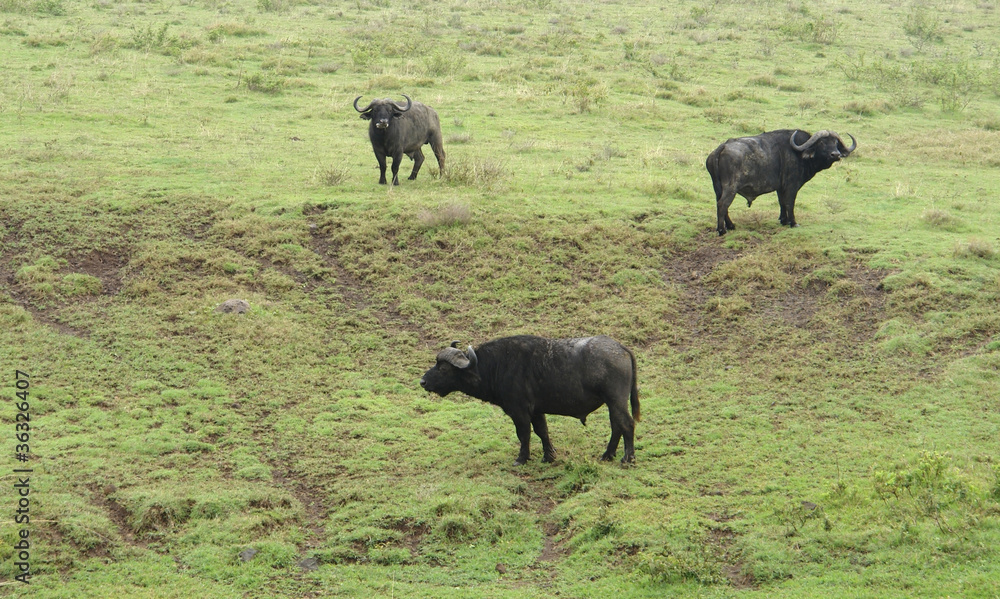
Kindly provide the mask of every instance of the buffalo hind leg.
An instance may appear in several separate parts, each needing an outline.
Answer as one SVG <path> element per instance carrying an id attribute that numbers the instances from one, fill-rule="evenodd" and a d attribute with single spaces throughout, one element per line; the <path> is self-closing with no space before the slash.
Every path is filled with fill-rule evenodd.
<path id="1" fill-rule="evenodd" d="M 615 457 L 620 439 L 624 436 L 625 446 L 625 453 L 622 459 L 623 464 L 634 462 L 634 422 L 623 402 L 621 406 L 612 408 L 613 404 L 609 404 L 609 416 L 611 424 L 612 434 L 606 450 L 601 459 L 605 461 L 611 461 Z"/>
<path id="2" fill-rule="evenodd" d="M 414 160 L 414 165 L 411 173 L 408 179 L 411 180 L 415 180 L 420 169 L 425 159 L 421 149 L 418 149 L 408 155 Z"/>
<path id="3" fill-rule="evenodd" d="M 442 137 L 440 131 L 436 131 L 432 135 L 429 141 L 430 145 L 438 163 L 440 176 L 441 174 L 442 177 L 445 169 L 445 153 L 443 148 Z"/>
<path id="4" fill-rule="evenodd" d="M 555 451 L 550 441 L 547 428 L 546 418 L 544 413 L 539 413 L 532 416 L 532 424 L 535 433 L 540 439 L 542 443 L 544 456 L 542 461 L 547 463 L 555 461 Z"/>
<path id="5" fill-rule="evenodd" d="M 725 190 L 717 197 L 717 231 L 719 236 L 723 236 L 729 230 L 735 230 L 735 226 L 728 215 L 728 210 L 732 203 L 735 197 L 735 192 Z"/>

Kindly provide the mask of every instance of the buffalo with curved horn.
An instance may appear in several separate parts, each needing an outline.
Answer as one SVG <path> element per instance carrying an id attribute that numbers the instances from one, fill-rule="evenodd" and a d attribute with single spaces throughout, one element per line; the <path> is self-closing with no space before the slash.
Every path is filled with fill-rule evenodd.
<path id="1" fill-rule="evenodd" d="M 851 134 L 852 144 L 849 148 L 838 134 L 825 130 L 812 134 L 800 130 L 776 130 L 755 136 L 730 139 L 718 146 L 707 158 L 706 167 L 712 178 L 717 204 L 717 232 L 721 236 L 735 227 L 728 214 L 728 209 L 737 194 L 745 198 L 749 207 L 758 196 L 777 191 L 780 210 L 779 224 L 795 227 L 794 207 L 797 194 L 801 187 L 820 171 L 825 170 L 841 159 L 850 155 L 858 147 L 855 138 Z"/>
<path id="2" fill-rule="evenodd" d="M 520 444 L 520 450 L 514 465 L 523 465 L 529 458 L 530 437 L 532 429 L 542 442 L 544 463 L 555 460 L 555 450 L 549 439 L 546 414 L 563 415 L 578 418 L 584 425 L 589 414 L 607 404 L 612 434 L 602 458 L 607 461 L 614 459 L 620 440 L 624 439 L 625 450 L 622 464 L 634 462 L 634 432 L 640 413 L 635 356 L 629 349 L 608 336 L 562 339 L 550 339 L 526 335 L 491 340 L 475 348 L 459 349 L 457 340 L 437 354 L 435 366 L 428 370 L 419 382 L 425 390 L 443 396 L 458 391 L 499 406 L 513 421 Z"/>
<path id="3" fill-rule="evenodd" d="M 443 149 L 443 140 L 438 115 L 433 109 L 419 102 L 414 102 L 404 94 L 406 101 L 405 107 L 390 99 L 374 99 L 364 108 L 359 108 L 358 102 L 362 96 L 358 96 L 353 103 L 355 110 L 359 112 L 362 119 L 369 120 L 369 137 L 380 168 L 380 184 L 386 184 L 386 157 L 391 156 L 393 160 L 391 169 L 393 185 L 399 185 L 398 172 L 404 153 L 415 162 L 409 180 L 415 180 L 424 160 L 421 148 L 424 144 L 430 144 L 438 163 L 440 171 L 444 172 L 445 153 Z"/>

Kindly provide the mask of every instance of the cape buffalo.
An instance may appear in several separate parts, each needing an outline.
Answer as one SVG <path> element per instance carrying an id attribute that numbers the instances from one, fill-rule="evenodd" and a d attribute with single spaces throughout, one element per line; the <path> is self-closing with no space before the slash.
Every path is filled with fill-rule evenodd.
<path id="1" fill-rule="evenodd" d="M 607 336 L 555 340 L 523 335 L 491 340 L 474 349 L 470 346 L 464 351 L 457 348 L 457 341 L 437 354 L 436 365 L 424 374 L 420 381 L 422 388 L 443 397 L 455 390 L 499 406 L 513 421 L 520 444 L 520 451 L 514 465 L 523 465 L 529 458 L 530 433 L 533 427 L 543 446 L 543 462 L 553 462 L 555 451 L 548 437 L 546 414 L 571 416 L 586 424 L 586 417 L 602 405 L 608 405 L 612 434 L 601 460 L 614 460 L 621 437 L 625 438 L 625 453 L 621 463 L 634 462 L 634 427 L 640 416 L 635 357 L 630 350 Z"/>
<path id="2" fill-rule="evenodd" d="M 858 144 L 851 134 L 852 145 L 848 147 L 836 133 L 824 130 L 811 135 L 801 130 L 776 130 L 755 136 L 730 139 L 718 146 L 707 158 L 706 167 L 712 177 L 717 203 L 717 232 L 721 236 L 735 227 L 728 214 L 728 209 L 737 193 L 747 199 L 748 208 L 757 196 L 776 191 L 780 208 L 779 222 L 783 225 L 797 226 L 794 215 L 794 205 L 798 190 L 818 172 L 826 169 L 855 150 Z"/>
<path id="3" fill-rule="evenodd" d="M 424 160 L 421 148 L 423 144 L 430 144 L 442 173 L 444 169 L 445 155 L 440 124 L 437 113 L 431 108 L 418 102 L 414 102 L 404 94 L 407 102 L 404 107 L 389 99 L 376 99 L 363 109 L 358 107 L 359 96 L 353 101 L 354 108 L 359 112 L 362 119 L 370 121 L 369 130 L 369 137 L 380 168 L 380 184 L 386 184 L 386 156 L 392 156 L 392 184 L 399 185 L 398 172 L 404 153 L 415 162 L 409 180 L 415 180 Z"/>

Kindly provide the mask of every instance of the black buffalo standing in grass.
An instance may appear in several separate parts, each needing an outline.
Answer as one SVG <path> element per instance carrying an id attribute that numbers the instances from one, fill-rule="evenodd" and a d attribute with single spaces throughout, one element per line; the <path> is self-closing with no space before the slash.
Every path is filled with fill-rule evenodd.
<path id="1" fill-rule="evenodd" d="M 456 347 L 457 341 L 437 354 L 436 365 L 425 373 L 419 382 L 423 388 L 444 397 L 455 390 L 499 406 L 513 420 L 521 448 L 514 465 L 523 465 L 529 458 L 531 427 L 542 442 L 545 463 L 553 461 L 556 453 L 548 437 L 546 414 L 571 416 L 585 422 L 588 415 L 603 405 L 608 405 L 612 434 L 602 459 L 608 461 L 614 459 L 621 437 L 626 441 L 622 464 L 634 462 L 634 427 L 640 416 L 635 357 L 631 351 L 607 336 L 555 340 L 532 336 L 514 336 L 488 341 L 475 350 L 470 346 L 464 352 Z"/>
<path id="2" fill-rule="evenodd" d="M 721 236 L 735 227 L 728 214 L 728 209 L 737 194 L 746 198 L 749 207 L 757 196 L 776 191 L 780 208 L 779 222 L 783 225 L 797 226 L 794 215 L 794 205 L 798 190 L 818 172 L 826 169 L 856 149 L 856 141 L 851 134 L 852 145 L 848 147 L 836 133 L 824 130 L 812 135 L 800 130 L 776 130 L 755 136 L 730 139 L 718 146 L 707 158 L 706 167 L 712 177 L 717 203 L 717 232 Z"/>
<path id="3" fill-rule="evenodd" d="M 404 107 L 389 99 L 376 99 L 363 109 L 358 107 L 359 96 L 353 101 L 354 108 L 361 114 L 361 118 L 370 121 L 369 130 L 369 137 L 380 168 L 380 184 L 386 184 L 386 157 L 391 156 L 393 160 L 391 169 L 393 185 L 399 185 L 398 172 L 404 153 L 415 162 L 409 180 L 415 180 L 424 160 L 421 148 L 423 144 L 430 144 L 438 163 L 440 171 L 444 172 L 445 155 L 440 124 L 437 113 L 431 108 L 418 102 L 414 102 L 404 94 L 407 102 Z"/>

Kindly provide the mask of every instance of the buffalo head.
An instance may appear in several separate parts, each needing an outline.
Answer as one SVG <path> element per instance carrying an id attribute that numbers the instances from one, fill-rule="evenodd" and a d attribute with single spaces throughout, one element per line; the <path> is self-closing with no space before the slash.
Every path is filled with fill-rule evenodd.
<path id="1" fill-rule="evenodd" d="M 421 386 L 426 390 L 443 397 L 454 391 L 462 391 L 467 393 L 478 386 L 480 382 L 477 356 L 471 345 L 464 352 L 457 348 L 459 341 L 453 341 L 450 347 L 444 349 L 438 353 L 435 366 L 428 370 L 423 376 L 420 381 Z"/>
<path id="2" fill-rule="evenodd" d="M 802 145 L 796 144 L 795 139 L 801 132 L 797 130 L 792 133 L 789 141 L 793 149 L 802 153 L 802 157 L 807 160 L 815 158 L 824 164 L 824 168 L 828 168 L 832 164 L 847 156 L 856 149 L 857 145 L 855 138 L 848 133 L 852 140 L 852 144 L 849 148 L 835 132 L 824 130 L 819 131 L 811 136 Z"/>
<path id="3" fill-rule="evenodd" d="M 358 96 L 354 101 L 353 105 L 356 110 L 361 113 L 360 118 L 367 120 L 371 120 L 376 128 L 380 129 L 384 129 L 388 128 L 392 118 L 398 117 L 412 108 L 412 100 L 404 94 L 403 95 L 407 102 L 404 107 L 391 100 L 387 99 L 375 99 L 366 107 L 362 109 L 358 107 L 358 100 L 363 96 Z"/>

